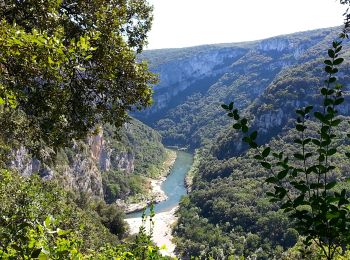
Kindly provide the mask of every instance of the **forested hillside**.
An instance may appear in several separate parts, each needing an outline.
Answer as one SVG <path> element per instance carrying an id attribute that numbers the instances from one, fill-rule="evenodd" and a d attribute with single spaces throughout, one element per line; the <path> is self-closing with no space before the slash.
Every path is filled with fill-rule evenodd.
<path id="1" fill-rule="evenodd" d="M 197 256 L 205 259 L 211 256 L 217 259 L 223 259 L 228 256 L 258 257 L 258 259 L 284 258 L 292 257 L 296 250 L 285 253 L 288 249 L 294 246 L 300 238 L 291 221 L 279 208 L 277 203 L 270 203 L 266 194 L 272 187 L 263 183 L 268 174 L 253 157 L 253 152 L 246 153 L 248 146 L 242 142 L 243 135 L 228 126 L 232 123 L 221 108 L 221 104 L 232 101 L 249 120 L 250 127 L 259 132 L 259 145 L 267 144 L 276 149 L 283 147 L 283 151 L 291 155 L 295 152 L 292 144 L 297 132 L 293 129 L 296 116 L 294 109 L 315 103 L 315 109 L 319 109 L 321 103 L 319 88 L 324 85 L 325 76 L 323 61 L 327 55 L 327 48 L 339 32 L 340 28 L 330 28 L 277 37 L 255 42 L 227 45 L 201 46 L 193 48 L 146 52 L 145 56 L 153 63 L 152 69 L 160 73 L 160 84 L 156 87 L 155 98 L 156 106 L 148 111 L 146 115 L 137 116 L 160 131 L 167 144 L 185 146 L 196 149 L 194 175 L 191 193 L 182 200 L 179 212 L 180 219 L 174 232 L 179 253 L 184 257 Z M 345 60 L 338 80 L 348 88 L 350 82 L 349 73 L 349 48 L 346 43 L 341 53 Z M 335 178 L 343 179 L 348 177 L 347 158 L 339 153 Z M 340 114 L 350 116 L 349 100 L 345 88 L 344 94 L 345 102 L 339 108 Z M 343 124 L 337 133 L 339 140 L 346 140 L 347 124 Z M 348 141 L 338 143 L 339 151 L 349 151 Z M 170 72 L 169 67 L 176 67 L 174 74 Z M 315 123 L 309 129 L 317 129 Z"/>
<path id="2" fill-rule="evenodd" d="M 222 112 L 220 105 L 231 100 L 240 108 L 246 108 L 271 85 L 275 84 L 276 80 L 283 77 L 283 73 L 288 73 L 289 69 L 308 62 L 318 62 L 314 59 L 320 58 L 326 47 L 337 34 L 340 29 L 330 28 L 325 29 L 280 36 L 260 41 L 244 43 L 220 45 L 200 46 L 191 48 L 147 51 L 142 56 L 150 61 L 152 71 L 160 74 L 160 82 L 155 88 L 154 105 L 144 113 L 135 116 L 152 126 L 162 134 L 166 144 L 171 145 L 189 146 L 193 149 L 200 147 L 218 137 L 221 127 L 228 126 L 229 121 Z"/>

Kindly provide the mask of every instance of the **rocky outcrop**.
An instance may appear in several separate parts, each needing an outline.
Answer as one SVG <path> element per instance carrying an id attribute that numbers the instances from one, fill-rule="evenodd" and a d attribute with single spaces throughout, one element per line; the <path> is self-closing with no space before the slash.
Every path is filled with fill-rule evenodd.
<path id="1" fill-rule="evenodd" d="M 221 75 L 228 71 L 229 71 L 229 66 L 247 52 L 247 50 L 236 47 L 227 47 L 225 48 L 219 48 L 202 52 L 186 57 L 179 58 L 160 65 L 154 68 L 153 71 L 159 75 L 159 84 L 155 86 L 154 103 L 151 109 L 147 109 L 147 113 L 151 114 L 167 107 L 170 101 L 179 94 L 192 86 L 197 82 L 207 77 L 214 77 L 219 74 Z"/>
<path id="2" fill-rule="evenodd" d="M 95 162 L 94 158 L 87 156 L 82 153 L 77 153 L 74 157 L 73 163 L 59 168 L 63 170 L 57 170 L 58 178 L 63 180 L 64 184 L 70 188 L 76 191 L 92 194 L 99 197 L 103 198 L 103 193 L 102 176 L 97 164 Z"/>
<path id="3" fill-rule="evenodd" d="M 102 131 L 94 136 L 93 136 L 88 139 L 88 143 L 90 147 L 91 153 L 91 157 L 96 163 L 101 171 L 109 171 L 115 169 L 124 171 L 131 174 L 134 170 L 134 165 L 135 157 L 132 152 L 120 151 L 113 148 L 111 146 L 103 137 L 103 133 Z"/>
<path id="4" fill-rule="evenodd" d="M 76 142 L 71 149 L 68 149 L 71 154 L 71 158 L 65 162 L 61 161 L 55 166 L 48 166 L 36 159 L 31 157 L 26 149 L 22 147 L 13 152 L 13 158 L 10 163 L 10 167 L 19 171 L 24 176 L 28 176 L 34 173 L 39 173 L 40 176 L 47 179 L 57 178 L 62 181 L 65 187 L 81 192 L 88 193 L 103 198 L 104 194 L 102 180 L 102 172 L 112 170 L 119 170 L 124 171 L 130 174 L 134 172 L 134 163 L 135 159 L 132 152 L 119 151 L 111 147 L 109 143 L 104 139 L 102 130 L 98 134 L 89 137 L 85 143 L 81 142 Z M 61 151 L 62 155 L 66 155 L 67 151 Z"/>

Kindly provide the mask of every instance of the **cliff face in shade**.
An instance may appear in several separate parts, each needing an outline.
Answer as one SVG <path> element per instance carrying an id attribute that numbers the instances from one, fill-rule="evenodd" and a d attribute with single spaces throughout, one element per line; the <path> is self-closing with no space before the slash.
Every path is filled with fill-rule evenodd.
<path id="1" fill-rule="evenodd" d="M 165 150 L 161 142 L 161 137 L 155 131 L 136 120 L 126 123 L 117 133 L 115 137 L 115 129 L 110 126 L 106 126 L 98 134 L 88 137 L 85 142 L 75 142 L 72 148 L 66 148 L 58 153 L 55 167 L 47 165 L 29 156 L 24 146 L 15 151 L 10 166 L 20 172 L 24 176 L 28 176 L 34 173 L 38 173 L 42 178 L 47 179 L 57 178 L 62 182 L 64 187 L 80 192 L 85 192 L 103 198 L 104 192 L 102 177 L 103 172 L 116 171 L 125 174 L 138 174 L 147 176 L 147 168 L 158 167 L 163 161 L 165 154 Z M 144 151 L 150 148 L 149 154 L 154 159 L 144 158 Z"/>

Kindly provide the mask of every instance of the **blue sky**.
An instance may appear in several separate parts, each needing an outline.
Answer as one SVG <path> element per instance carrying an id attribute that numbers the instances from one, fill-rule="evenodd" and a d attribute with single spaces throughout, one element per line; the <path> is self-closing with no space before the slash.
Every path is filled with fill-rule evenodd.
<path id="1" fill-rule="evenodd" d="M 307 30 L 341 25 L 343 20 L 342 15 L 346 8 L 339 4 L 339 0 L 149 0 L 150 3 L 154 5 L 154 22 L 152 30 L 149 34 L 149 42 L 148 49 L 169 48 L 174 48 L 215 43 L 237 42 L 254 40 L 266 38 L 273 36 Z"/>

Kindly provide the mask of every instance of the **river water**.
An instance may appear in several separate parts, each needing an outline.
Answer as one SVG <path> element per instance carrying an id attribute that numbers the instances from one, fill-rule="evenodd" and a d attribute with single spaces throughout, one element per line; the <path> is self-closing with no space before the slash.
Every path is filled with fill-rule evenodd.
<path id="1" fill-rule="evenodd" d="M 190 169 L 193 162 L 193 158 L 192 154 L 182 151 L 177 151 L 177 157 L 175 162 L 166 180 L 162 183 L 161 187 L 168 197 L 168 199 L 159 203 L 154 206 L 155 213 L 158 213 L 170 210 L 179 204 L 181 197 L 187 193 L 184 181 L 185 177 L 187 173 Z M 126 215 L 127 218 L 137 218 L 142 216 L 142 211 L 138 212 L 131 213 Z"/>

